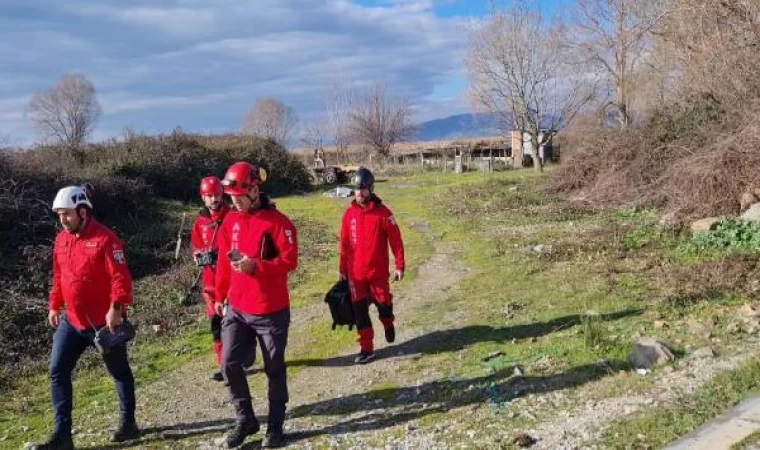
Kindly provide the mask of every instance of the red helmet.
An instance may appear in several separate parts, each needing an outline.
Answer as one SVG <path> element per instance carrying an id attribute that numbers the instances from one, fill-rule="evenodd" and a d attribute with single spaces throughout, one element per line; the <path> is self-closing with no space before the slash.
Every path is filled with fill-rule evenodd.
<path id="1" fill-rule="evenodd" d="M 254 186 L 259 185 L 266 180 L 266 171 L 254 165 L 247 162 L 242 161 L 235 163 L 229 167 L 222 182 L 224 189 L 224 193 L 230 195 L 247 195 L 250 189 Z"/>
<path id="2" fill-rule="evenodd" d="M 200 195 L 202 196 L 206 195 L 210 196 L 221 195 L 223 191 L 221 180 L 215 176 L 209 176 L 204 178 L 203 178 L 200 184 Z"/>

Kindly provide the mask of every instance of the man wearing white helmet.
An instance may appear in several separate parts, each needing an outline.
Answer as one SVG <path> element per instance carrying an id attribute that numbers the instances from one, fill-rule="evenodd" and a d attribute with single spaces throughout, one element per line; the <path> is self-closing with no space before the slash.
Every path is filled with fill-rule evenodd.
<path id="1" fill-rule="evenodd" d="M 33 447 L 39 450 L 74 449 L 71 436 L 72 390 L 71 375 L 79 358 L 88 346 L 94 346 L 95 331 L 105 325 L 112 331 L 122 323 L 128 305 L 132 303 L 132 278 L 125 261 L 122 243 L 112 231 L 97 221 L 92 214 L 92 206 L 86 189 L 80 186 L 69 186 L 58 191 L 52 207 L 64 229 L 56 238 L 53 254 L 53 283 L 49 298 L 49 324 L 55 328 L 50 364 L 51 392 L 54 414 L 54 432 L 48 441 Z M 137 437 L 139 433 L 135 419 L 135 403 L 134 378 L 128 361 L 126 344 L 120 344 L 104 354 L 103 359 L 108 371 L 114 379 L 121 406 L 121 424 L 112 437 L 113 441 L 120 442 Z"/>

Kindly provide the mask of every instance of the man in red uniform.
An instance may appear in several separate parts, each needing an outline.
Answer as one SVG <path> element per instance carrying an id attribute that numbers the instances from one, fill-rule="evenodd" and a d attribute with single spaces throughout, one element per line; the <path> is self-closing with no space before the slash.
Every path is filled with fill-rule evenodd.
<path id="1" fill-rule="evenodd" d="M 340 274 L 343 279 L 348 279 L 361 351 L 354 361 L 359 364 L 364 364 L 374 359 L 374 333 L 369 313 L 369 304 L 374 303 L 377 307 L 380 320 L 383 325 L 387 343 L 395 342 L 395 333 L 392 297 L 389 284 L 389 243 L 393 252 L 395 261 L 395 281 L 403 279 L 405 269 L 404 248 L 400 230 L 391 212 L 374 193 L 374 176 L 367 168 L 360 168 L 353 177 L 356 198 L 348 208 L 343 217 L 340 240 Z"/>
<path id="2" fill-rule="evenodd" d="M 55 427 L 52 437 L 46 442 L 35 447 L 40 450 L 73 449 L 71 434 L 72 396 L 72 384 L 71 375 L 79 358 L 87 347 L 94 346 L 95 331 L 105 325 L 112 331 L 121 324 L 128 305 L 132 303 L 132 279 L 125 260 L 122 243 L 112 231 L 96 221 L 92 214 L 92 205 L 84 188 L 79 186 L 70 186 L 59 190 L 52 207 L 64 229 L 56 237 L 53 254 L 53 283 L 49 298 L 49 324 L 55 328 L 50 366 L 51 388 Z M 134 378 L 128 361 L 126 344 L 121 344 L 102 356 L 107 369 L 114 379 L 120 402 L 121 424 L 112 437 L 112 441 L 119 442 L 135 438 L 139 435 L 135 419 L 135 403 Z M 61 311 L 65 305 L 65 315 Z"/>
<path id="3" fill-rule="evenodd" d="M 223 202 L 223 190 L 220 179 L 214 175 L 202 179 L 200 186 L 200 195 L 204 205 L 200 211 L 192 229 L 191 242 L 194 260 L 202 269 L 202 297 L 206 306 L 206 314 L 209 319 L 219 370 L 213 373 L 212 379 L 216 381 L 223 381 L 223 376 L 221 372 L 222 358 L 221 326 L 222 316 L 217 314 L 214 309 L 215 297 L 215 269 L 218 256 L 218 246 L 217 235 L 222 222 L 229 211 L 229 207 Z"/>
<path id="4" fill-rule="evenodd" d="M 228 385 L 237 417 L 236 428 L 227 436 L 227 445 L 231 448 L 241 445 L 247 436 L 257 433 L 260 428 L 253 409 L 249 387 L 244 372 L 245 358 L 257 339 L 261 347 L 265 370 L 268 380 L 268 395 L 269 411 L 267 432 L 262 447 L 279 447 L 285 444 L 283 429 L 288 394 L 284 354 L 287 342 L 290 319 L 290 305 L 288 287 L 288 273 L 297 268 L 298 247 L 296 229 L 287 217 L 275 209 L 266 194 L 260 191 L 260 184 L 266 180 L 266 172 L 247 162 L 239 162 L 230 166 L 222 183 L 226 194 L 230 195 L 235 210 L 228 214 L 219 232 L 219 258 L 216 281 L 216 311 L 221 315 L 226 301 L 227 311 L 222 323 L 223 373 Z"/>

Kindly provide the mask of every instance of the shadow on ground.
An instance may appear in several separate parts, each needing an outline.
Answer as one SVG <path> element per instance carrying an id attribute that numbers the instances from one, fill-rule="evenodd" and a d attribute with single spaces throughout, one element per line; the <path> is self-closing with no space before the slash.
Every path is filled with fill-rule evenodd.
<path id="1" fill-rule="evenodd" d="M 498 405 L 529 394 L 543 394 L 558 390 L 570 389 L 595 381 L 629 367 L 628 363 L 623 361 L 607 361 L 603 363 L 582 365 L 561 373 L 543 376 L 514 376 L 513 366 L 486 376 L 468 379 L 451 379 L 437 380 L 417 386 L 379 389 L 367 393 L 326 400 L 294 408 L 289 415 L 294 418 L 309 416 L 333 416 L 338 422 L 322 428 L 294 432 L 289 434 L 290 442 L 326 435 L 332 435 L 365 431 L 375 431 L 422 418 L 431 414 L 445 413 L 453 409 L 474 405 L 487 404 Z"/>
<path id="2" fill-rule="evenodd" d="M 152 442 L 164 441 L 162 442 L 185 439 L 190 437 L 213 433 L 223 433 L 234 426 L 234 419 L 224 419 L 209 421 L 179 423 L 172 425 L 153 427 L 148 427 L 141 429 L 141 435 L 140 439 L 128 442 L 98 445 L 93 447 L 88 447 L 76 446 L 80 449 L 88 449 L 92 450 L 103 449 L 140 448 Z"/>
<path id="3" fill-rule="evenodd" d="M 557 374 L 537 376 L 515 376 L 512 366 L 485 376 L 465 379 L 442 379 L 415 386 L 384 388 L 365 393 L 330 399 L 295 407 L 288 413 L 291 418 L 314 416 L 332 417 L 334 423 L 323 427 L 288 433 L 288 444 L 325 435 L 335 435 L 366 431 L 375 431 L 417 420 L 426 416 L 473 405 L 490 404 L 498 405 L 529 394 L 545 394 L 554 391 L 575 388 L 629 368 L 628 363 L 623 361 L 606 361 L 602 363 L 581 365 Z M 437 331 L 378 351 L 378 357 L 394 357 L 399 354 L 432 354 L 458 351 L 478 342 L 505 342 L 542 336 L 579 325 L 582 319 L 581 315 L 569 315 L 544 322 L 510 327 L 470 326 L 452 330 Z M 200 435 L 214 433 L 221 434 L 233 426 L 234 420 L 225 420 L 190 423 L 183 423 L 162 427 L 145 428 L 141 439 L 130 443 L 106 445 L 91 448 L 112 449 L 136 447 L 152 442 L 178 440 Z M 324 360 L 302 360 L 291 362 L 288 365 L 344 366 L 353 364 L 353 356 L 343 356 Z M 626 317 L 640 314 L 642 310 L 624 310 L 618 312 L 600 315 L 603 321 L 619 320 Z M 240 448 L 247 449 L 260 448 L 260 434 Z M 260 422 L 266 423 L 266 419 L 259 417 Z"/>
<path id="4" fill-rule="evenodd" d="M 456 329 L 436 331 L 392 346 L 382 348 L 376 352 L 378 358 L 382 358 L 413 355 L 426 355 L 455 352 L 459 351 L 477 343 L 486 342 L 504 343 L 510 342 L 514 339 L 519 340 L 541 337 L 582 324 L 584 316 L 575 314 L 560 317 L 544 322 L 504 327 L 494 327 L 486 325 L 474 325 Z M 346 355 L 325 359 L 304 359 L 288 361 L 288 367 L 309 366 L 336 367 L 352 365 L 355 355 Z M 613 321 L 641 314 L 643 310 L 637 309 L 629 309 L 600 315 L 601 321 Z M 377 332 L 378 325 L 375 323 L 376 333 L 375 339 L 382 339 L 382 331 Z"/>

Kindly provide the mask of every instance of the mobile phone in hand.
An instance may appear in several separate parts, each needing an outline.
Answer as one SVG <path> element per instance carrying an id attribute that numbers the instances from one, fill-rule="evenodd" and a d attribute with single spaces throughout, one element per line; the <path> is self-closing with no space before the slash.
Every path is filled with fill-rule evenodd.
<path id="1" fill-rule="evenodd" d="M 241 259 L 242 255 L 237 249 L 233 249 L 227 253 L 227 256 L 230 261 L 237 261 Z"/>

